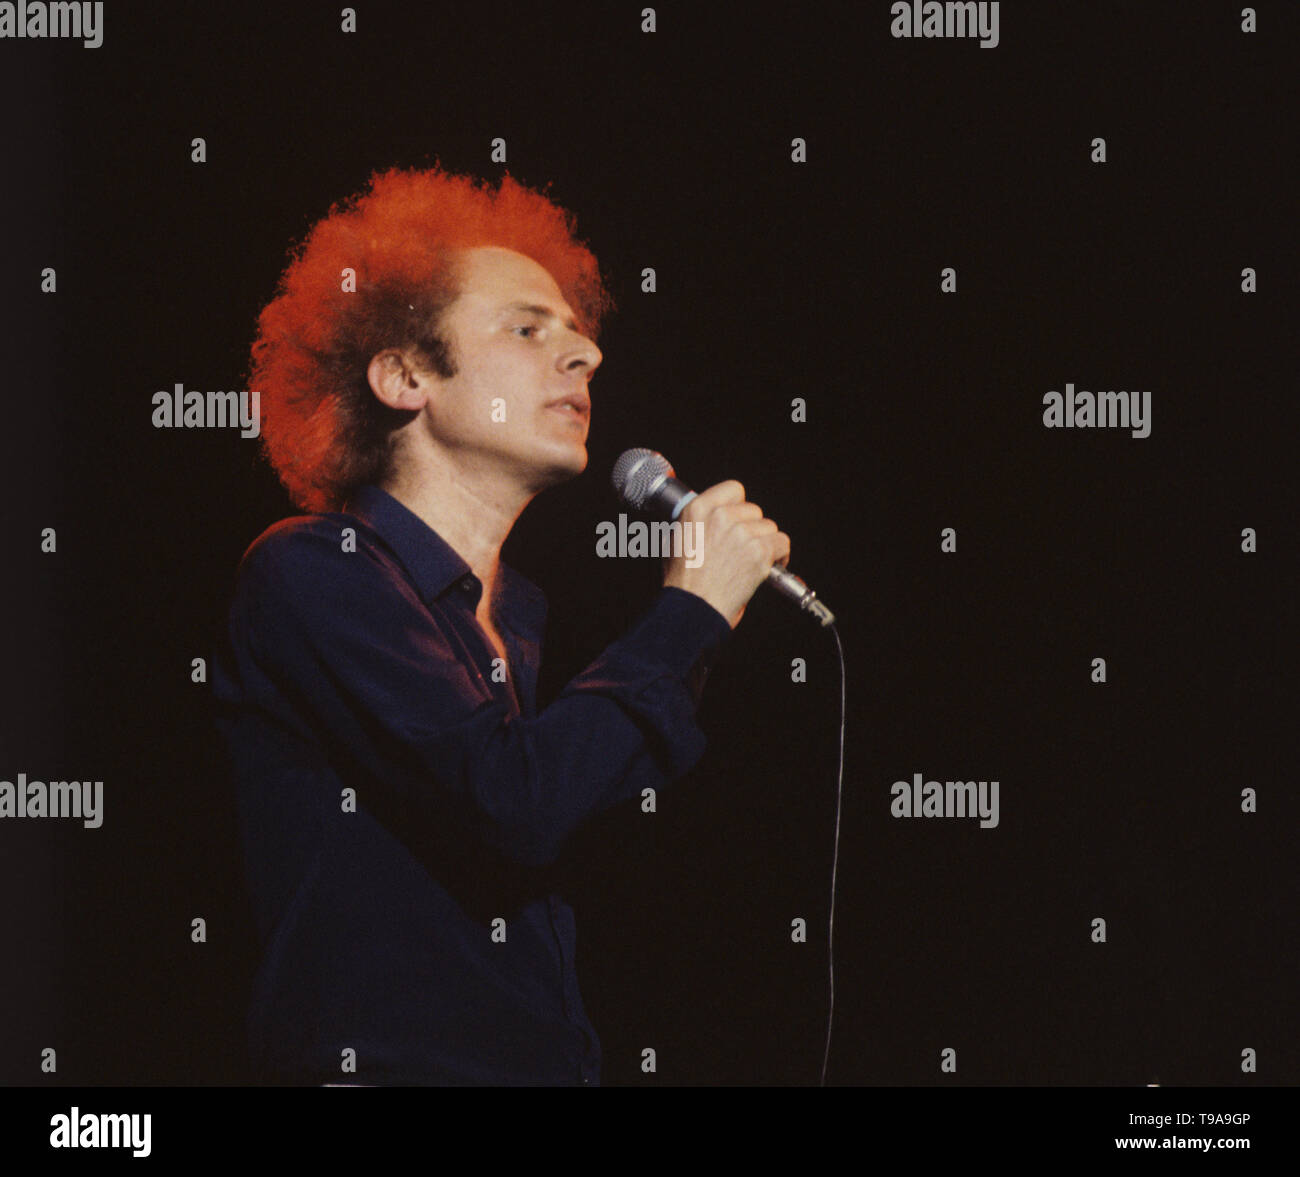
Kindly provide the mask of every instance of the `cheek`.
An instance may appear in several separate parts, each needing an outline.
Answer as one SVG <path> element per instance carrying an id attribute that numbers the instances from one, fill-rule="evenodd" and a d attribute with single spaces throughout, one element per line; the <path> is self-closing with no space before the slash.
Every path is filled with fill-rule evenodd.
<path id="1" fill-rule="evenodd" d="M 472 430 L 488 423 L 500 429 L 503 413 L 507 421 L 516 414 L 517 397 L 512 388 L 508 373 L 503 365 L 487 362 L 478 364 L 473 371 L 464 373 L 466 378 L 459 388 L 453 409 L 462 426 Z"/>
<path id="2" fill-rule="evenodd" d="M 454 399 L 447 407 L 455 422 L 447 422 L 460 437 L 484 439 L 522 431 L 529 434 L 536 429 L 538 413 L 543 412 L 542 382 L 544 377 L 538 357 L 505 354 L 482 355 L 474 365 L 462 367 Z"/>

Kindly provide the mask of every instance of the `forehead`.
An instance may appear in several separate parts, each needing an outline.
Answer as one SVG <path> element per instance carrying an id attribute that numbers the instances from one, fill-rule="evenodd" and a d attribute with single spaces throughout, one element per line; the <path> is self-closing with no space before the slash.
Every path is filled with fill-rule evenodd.
<path id="1" fill-rule="evenodd" d="M 507 248 L 492 246 L 467 249 L 456 259 L 460 291 L 459 299 L 469 311 L 491 312 L 513 302 L 527 302 L 547 305 L 562 317 L 569 317 L 571 312 L 556 281 L 546 269 L 531 258 Z"/>

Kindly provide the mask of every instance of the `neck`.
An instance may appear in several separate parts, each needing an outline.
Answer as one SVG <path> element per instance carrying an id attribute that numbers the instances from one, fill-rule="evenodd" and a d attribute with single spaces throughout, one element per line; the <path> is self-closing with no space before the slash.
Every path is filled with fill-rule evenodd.
<path id="1" fill-rule="evenodd" d="M 465 560 L 484 588 L 476 614 L 482 623 L 489 624 L 497 588 L 501 549 L 516 521 L 534 494 L 514 485 L 498 471 L 481 468 L 458 468 L 455 463 L 429 461 L 403 467 L 378 484 L 437 532 Z"/>

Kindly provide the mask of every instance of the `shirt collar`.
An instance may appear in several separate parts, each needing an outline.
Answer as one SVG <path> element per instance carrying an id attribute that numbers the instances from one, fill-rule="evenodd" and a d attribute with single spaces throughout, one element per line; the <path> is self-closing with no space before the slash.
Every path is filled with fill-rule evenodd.
<path id="1" fill-rule="evenodd" d="M 466 593 L 473 609 L 481 598 L 482 587 L 469 565 L 432 527 L 389 493 L 371 483 L 356 489 L 342 510 L 362 520 L 385 541 L 411 576 L 421 600 L 429 605 L 455 585 Z M 545 597 L 536 585 L 502 561 L 499 566 L 501 574 L 500 610 L 503 622 L 523 636 L 534 638 L 540 635 L 547 608 Z"/>

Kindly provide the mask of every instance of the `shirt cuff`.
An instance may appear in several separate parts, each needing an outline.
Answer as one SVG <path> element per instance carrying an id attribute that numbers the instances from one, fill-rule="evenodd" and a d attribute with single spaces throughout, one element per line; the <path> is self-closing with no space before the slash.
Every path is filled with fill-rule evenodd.
<path id="1" fill-rule="evenodd" d="M 728 620 L 702 597 L 683 589 L 665 586 L 651 607 L 628 632 L 622 644 L 628 649 L 648 659 L 667 666 L 679 679 L 686 680 L 699 660 L 714 653 L 732 629 Z"/>

